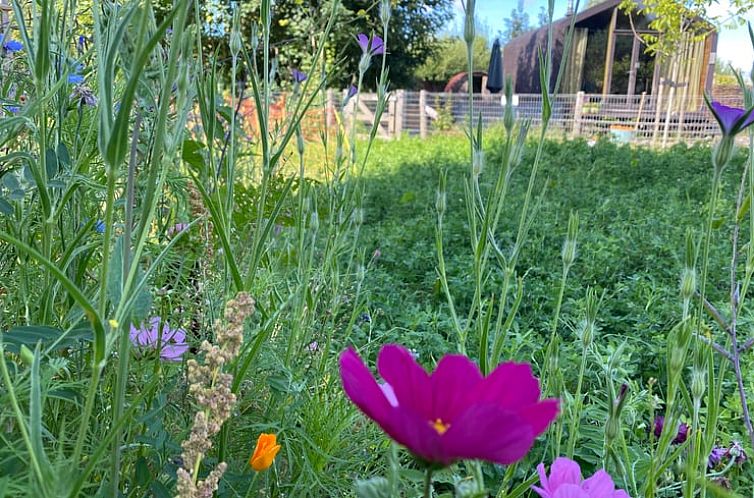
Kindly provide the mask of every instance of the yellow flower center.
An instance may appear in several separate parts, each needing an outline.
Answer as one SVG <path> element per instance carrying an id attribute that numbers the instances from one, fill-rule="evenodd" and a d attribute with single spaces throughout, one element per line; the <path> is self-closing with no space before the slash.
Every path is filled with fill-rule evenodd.
<path id="1" fill-rule="evenodd" d="M 450 424 L 443 423 L 443 421 L 439 418 L 434 421 L 429 423 L 438 434 L 442 435 L 449 429 L 450 425 Z"/>

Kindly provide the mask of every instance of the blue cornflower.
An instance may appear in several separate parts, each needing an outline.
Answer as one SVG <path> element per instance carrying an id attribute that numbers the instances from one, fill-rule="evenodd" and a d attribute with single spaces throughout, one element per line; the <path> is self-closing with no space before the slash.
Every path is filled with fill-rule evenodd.
<path id="1" fill-rule="evenodd" d="M 97 220 L 94 225 L 94 229 L 97 233 L 102 234 L 104 234 L 105 230 L 105 224 L 103 220 Z"/>
<path id="2" fill-rule="evenodd" d="M 11 52 L 17 52 L 23 50 L 23 44 L 18 41 L 14 40 L 10 40 L 8 41 L 3 43 L 3 47 L 6 51 Z"/>
<path id="3" fill-rule="evenodd" d="M 84 79 L 83 75 L 77 74 L 69 74 L 67 80 L 69 84 L 79 84 L 83 83 Z"/>
<path id="4" fill-rule="evenodd" d="M 21 111 L 19 106 L 6 106 L 5 109 L 9 112 L 15 114 L 16 114 Z"/>

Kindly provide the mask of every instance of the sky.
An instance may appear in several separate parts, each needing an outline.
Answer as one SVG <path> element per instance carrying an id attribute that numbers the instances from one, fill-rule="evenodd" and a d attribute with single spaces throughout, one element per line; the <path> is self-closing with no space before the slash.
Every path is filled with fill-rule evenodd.
<path id="1" fill-rule="evenodd" d="M 718 59 L 728 61 L 736 68 L 747 72 L 751 70 L 754 62 L 754 51 L 746 26 L 741 26 L 735 29 L 725 28 L 721 31 L 718 41 L 717 54 Z M 508 17 L 517 4 L 519 0 L 476 0 L 476 10 L 478 21 L 488 26 L 490 37 L 494 37 L 497 32 L 503 30 L 503 19 Z M 537 23 L 537 15 L 541 7 L 547 7 L 547 0 L 525 0 L 525 8 L 533 25 Z M 722 0 L 715 2 L 709 10 L 711 16 L 720 16 L 727 19 L 728 5 L 728 0 Z M 567 5 L 567 0 L 555 0 L 555 17 L 558 18 L 564 15 Z M 458 24 L 463 15 L 460 0 L 456 0 L 457 17 L 456 22 Z M 754 26 L 754 10 L 748 15 Z M 579 9 L 583 10 L 586 0 L 581 0 Z"/>

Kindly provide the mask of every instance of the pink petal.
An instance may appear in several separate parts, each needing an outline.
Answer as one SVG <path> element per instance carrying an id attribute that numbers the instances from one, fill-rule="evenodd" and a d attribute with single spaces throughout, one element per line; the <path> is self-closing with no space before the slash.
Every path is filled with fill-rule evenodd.
<path id="1" fill-rule="evenodd" d="M 553 493 L 553 498 L 591 498 L 578 485 L 570 484 L 565 484 L 565 485 L 558 487 L 554 494 Z"/>
<path id="2" fill-rule="evenodd" d="M 478 403 L 471 406 L 457 417 L 452 423 L 446 433 L 441 438 L 443 446 L 445 461 L 449 462 L 462 459 L 473 459 L 484 460 L 505 465 L 515 462 L 524 457 L 533 445 L 534 437 L 529 426 L 521 421 L 515 413 L 503 411 L 495 403 Z"/>
<path id="3" fill-rule="evenodd" d="M 189 350 L 189 346 L 185 344 L 181 345 L 167 345 L 163 347 L 160 353 L 160 357 L 165 360 L 170 361 L 181 361 L 181 356 Z"/>
<path id="4" fill-rule="evenodd" d="M 416 362 L 408 350 L 400 346 L 391 344 L 383 346 L 378 356 L 377 367 L 381 376 L 393 389 L 398 402 L 401 406 L 421 417 L 428 422 L 435 419 L 432 412 L 432 386 L 430 378 L 426 371 Z"/>
<path id="5" fill-rule="evenodd" d="M 614 482 L 609 474 L 604 470 L 601 469 L 592 476 L 584 481 L 581 488 L 588 493 L 589 498 L 608 498 L 612 497 L 615 490 Z"/>
<path id="6" fill-rule="evenodd" d="M 340 361 L 340 372 L 344 390 L 346 394 L 356 406 L 370 418 L 379 424 L 384 430 L 388 431 L 391 407 L 382 391 L 366 365 L 353 349 L 348 349 L 341 354 Z"/>
<path id="7" fill-rule="evenodd" d="M 574 461 L 564 457 L 558 457 L 551 466 L 549 481 L 550 490 L 553 491 L 558 489 L 565 484 L 571 484 L 580 485 L 582 481 L 581 471 L 579 464 Z"/>
<path id="8" fill-rule="evenodd" d="M 517 411 L 518 416 L 529 424 L 535 436 L 542 434 L 553 421 L 557 418 L 559 411 L 559 400 L 555 399 L 547 399 L 542 401 L 525 407 Z"/>
<path id="9" fill-rule="evenodd" d="M 535 403 L 539 400 L 540 392 L 538 380 L 533 376 L 530 364 L 522 363 L 507 362 L 501 364 L 476 387 L 473 398 L 478 401 L 486 401 L 499 403 L 502 408 L 517 410 L 526 405 Z"/>
<path id="10" fill-rule="evenodd" d="M 440 361 L 431 377 L 431 387 L 433 400 L 432 405 L 432 419 L 438 419 L 447 423 L 452 423 L 456 416 L 469 406 L 469 397 L 472 391 L 482 380 L 482 375 L 475 363 L 461 355 L 446 355 Z"/>

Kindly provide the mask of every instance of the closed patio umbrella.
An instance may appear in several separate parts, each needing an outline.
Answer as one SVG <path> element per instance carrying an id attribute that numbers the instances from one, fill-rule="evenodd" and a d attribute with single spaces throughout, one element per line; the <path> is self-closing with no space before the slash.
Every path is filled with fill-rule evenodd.
<path id="1" fill-rule="evenodd" d="M 502 60 L 501 55 L 500 43 L 498 39 L 496 39 L 493 45 L 487 73 L 487 79 L 486 88 L 493 94 L 501 91 L 504 85 L 503 76 Z"/>

